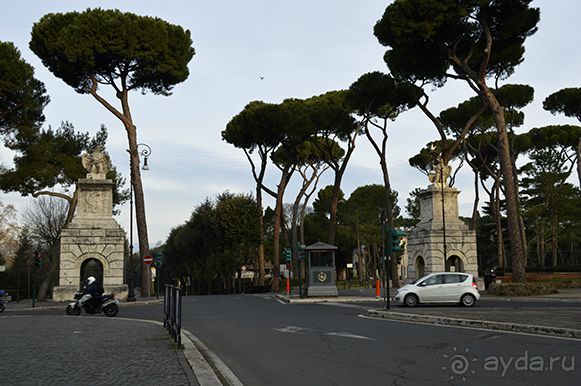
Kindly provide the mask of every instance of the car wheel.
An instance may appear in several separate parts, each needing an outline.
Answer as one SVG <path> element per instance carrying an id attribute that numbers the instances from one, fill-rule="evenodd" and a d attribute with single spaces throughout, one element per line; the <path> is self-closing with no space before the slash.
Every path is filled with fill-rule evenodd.
<path id="1" fill-rule="evenodd" d="M 474 296 L 470 294 L 465 294 L 461 297 L 460 304 L 466 307 L 470 307 L 474 305 L 476 300 Z"/>
<path id="2" fill-rule="evenodd" d="M 405 296 L 404 300 L 404 304 L 409 307 L 412 307 L 416 306 L 419 302 L 419 301 L 418 297 L 414 294 L 409 294 Z"/>

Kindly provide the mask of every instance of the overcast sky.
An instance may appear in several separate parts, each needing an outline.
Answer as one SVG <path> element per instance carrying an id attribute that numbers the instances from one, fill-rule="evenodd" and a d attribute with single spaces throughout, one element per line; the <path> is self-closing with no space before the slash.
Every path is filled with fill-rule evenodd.
<path id="1" fill-rule="evenodd" d="M 348 88 L 360 75 L 372 71 L 388 71 L 382 59 L 385 50 L 373 35 L 373 27 L 390 1 L 320 0 L 178 0 L 86 1 L 70 0 L 48 1 L 19 0 L 4 3 L 0 15 L 0 40 L 13 42 L 20 50 L 24 59 L 35 68 L 35 76 L 45 84 L 51 100 L 45 111 L 47 125 L 58 127 L 61 121 L 69 121 L 79 130 L 94 133 L 104 123 L 109 131 L 108 150 L 115 165 L 128 176 L 127 140 L 122 124 L 91 97 L 79 94 L 49 72 L 28 47 L 32 24 L 47 13 L 82 11 L 89 7 L 114 8 L 142 15 L 156 16 L 190 30 L 196 54 L 189 65 L 190 75 L 185 82 L 176 86 L 172 96 L 166 97 L 134 93 L 129 97 L 134 119 L 138 129 L 138 140 L 151 146 L 150 170 L 142 173 L 151 244 L 165 241 L 171 229 L 187 220 L 195 207 L 207 197 L 213 198 L 223 191 L 254 193 L 254 182 L 244 154 L 221 140 L 221 132 L 232 117 L 253 99 L 277 103 L 287 98 L 306 98 L 332 90 Z M 547 95 L 564 87 L 578 87 L 581 58 L 579 47 L 581 6 L 579 2 L 568 0 L 542 0 L 531 3 L 542 10 L 538 32 L 527 40 L 525 60 L 507 82 L 529 84 L 535 88 L 535 101 L 525 109 L 526 119 L 520 131 L 551 124 L 578 123 L 563 116 L 553 116 L 542 109 L 542 101 Z M 418 109 L 403 114 L 391 124 L 388 160 L 393 188 L 399 191 L 399 205 L 403 208 L 409 192 L 417 187 L 427 187 L 428 181 L 424 175 L 409 166 L 408 161 L 427 142 L 438 138 L 435 129 Z M 361 136 L 342 187 L 347 197 L 358 186 L 382 182 L 377 156 Z M 453 81 L 431 95 L 431 110 L 436 112 L 459 103 L 472 95 L 465 84 Z M 455 186 L 463 192 L 459 195 L 461 215 L 470 216 L 473 195 L 472 173 L 467 169 L 460 172 Z M 21 212 L 32 199 L 13 194 L 0 193 L 0 202 L 15 205 Z M 126 203 L 116 220 L 127 230 L 129 221 L 129 209 Z M 280 176 L 272 166 L 267 174 L 267 184 L 273 187 Z M 9 166 L 13 154 L 0 148 L 0 161 Z M 298 187 L 292 183 L 284 200 L 291 203 Z M 319 185 L 324 186 L 332 183 L 332 175 L 328 172 Z"/>

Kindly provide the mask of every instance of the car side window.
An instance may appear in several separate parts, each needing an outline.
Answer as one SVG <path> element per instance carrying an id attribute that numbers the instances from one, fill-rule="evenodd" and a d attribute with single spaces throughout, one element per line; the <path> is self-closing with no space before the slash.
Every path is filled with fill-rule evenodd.
<path id="1" fill-rule="evenodd" d="M 465 281 L 468 277 L 468 275 L 458 274 L 460 275 L 457 275 L 459 279 L 458 283 L 459 281 L 460 283 Z"/>
<path id="2" fill-rule="evenodd" d="M 452 274 L 446 274 L 445 277 L 445 283 L 448 284 L 460 283 L 461 282 L 460 277 L 462 275 Z"/>
<path id="3" fill-rule="evenodd" d="M 443 282 L 443 276 L 441 275 L 435 275 L 431 277 L 424 281 L 425 285 L 429 286 L 432 285 L 442 284 Z"/>

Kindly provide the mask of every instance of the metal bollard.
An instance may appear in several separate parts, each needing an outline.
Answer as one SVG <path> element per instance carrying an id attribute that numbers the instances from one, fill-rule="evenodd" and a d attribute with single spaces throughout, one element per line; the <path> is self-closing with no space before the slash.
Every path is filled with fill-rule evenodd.
<path id="1" fill-rule="evenodd" d="M 181 321 L 182 293 L 181 289 L 172 285 L 165 285 L 164 300 L 164 316 L 163 323 L 170 336 L 176 344 L 181 345 Z"/>

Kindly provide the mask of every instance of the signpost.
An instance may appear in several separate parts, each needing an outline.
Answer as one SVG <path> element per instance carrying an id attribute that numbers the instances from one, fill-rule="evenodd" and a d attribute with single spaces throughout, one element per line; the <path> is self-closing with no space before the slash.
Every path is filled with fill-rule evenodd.
<path id="1" fill-rule="evenodd" d="M 155 267 L 156 273 L 159 273 L 157 272 L 163 264 L 163 255 L 160 251 L 155 254 L 155 258 L 153 264 Z M 157 299 L 159 297 L 161 276 L 160 275 L 156 275 L 155 279 L 157 284 L 157 288 L 156 297 Z"/>
<path id="2" fill-rule="evenodd" d="M 152 264 L 153 260 L 153 257 L 150 255 L 145 255 L 143 258 L 143 262 L 145 265 L 149 265 Z"/>

